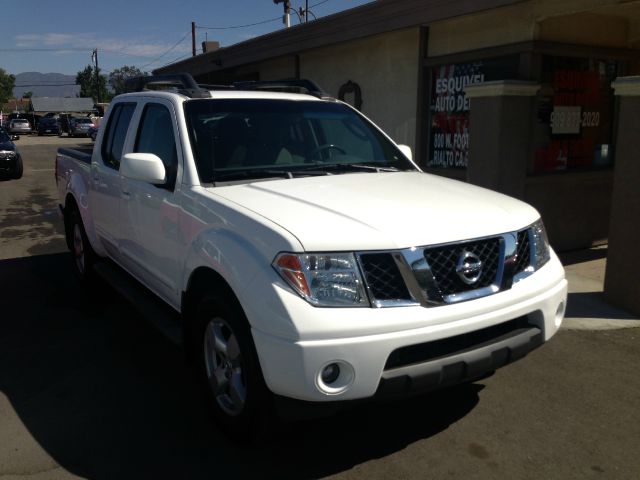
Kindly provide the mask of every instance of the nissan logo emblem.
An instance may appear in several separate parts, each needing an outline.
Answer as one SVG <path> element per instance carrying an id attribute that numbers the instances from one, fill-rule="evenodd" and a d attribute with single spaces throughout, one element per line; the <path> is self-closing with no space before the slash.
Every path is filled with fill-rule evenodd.
<path id="1" fill-rule="evenodd" d="M 456 266 L 456 272 L 461 280 L 468 285 L 473 285 L 478 281 L 482 273 L 483 263 L 477 255 L 466 250 L 461 253 Z"/>

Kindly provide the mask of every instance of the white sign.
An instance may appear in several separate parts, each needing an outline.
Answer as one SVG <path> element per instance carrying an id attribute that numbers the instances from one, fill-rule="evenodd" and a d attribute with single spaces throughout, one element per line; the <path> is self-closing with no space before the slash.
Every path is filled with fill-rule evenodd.
<path id="1" fill-rule="evenodd" d="M 579 134 L 582 122 L 582 114 L 580 106 L 555 106 L 550 119 L 551 126 L 553 135 L 572 134 Z"/>

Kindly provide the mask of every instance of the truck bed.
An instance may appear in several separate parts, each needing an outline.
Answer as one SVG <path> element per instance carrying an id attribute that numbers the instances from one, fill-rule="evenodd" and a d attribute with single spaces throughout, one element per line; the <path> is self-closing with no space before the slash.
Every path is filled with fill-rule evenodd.
<path id="1" fill-rule="evenodd" d="M 85 163 L 90 164 L 93 150 L 93 146 L 89 147 L 69 148 L 58 148 L 58 155 L 62 155 Z"/>

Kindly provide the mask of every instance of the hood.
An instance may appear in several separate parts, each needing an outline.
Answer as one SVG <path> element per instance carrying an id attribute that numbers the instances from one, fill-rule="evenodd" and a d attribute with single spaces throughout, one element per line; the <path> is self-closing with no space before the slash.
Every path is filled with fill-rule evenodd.
<path id="1" fill-rule="evenodd" d="M 297 237 L 306 251 L 341 251 L 393 249 L 437 244 L 487 236 L 518 230 L 536 221 L 540 216 L 533 207 L 510 197 L 465 183 L 419 172 L 397 172 L 391 173 L 360 173 L 257 182 L 249 184 L 208 188 L 210 192 L 225 198 L 253 211 L 283 227 Z"/>
<path id="2" fill-rule="evenodd" d="M 0 142 L 0 150 L 3 151 L 15 151 L 16 149 L 15 144 L 14 146 L 13 142 L 8 141 L 6 142 Z"/>

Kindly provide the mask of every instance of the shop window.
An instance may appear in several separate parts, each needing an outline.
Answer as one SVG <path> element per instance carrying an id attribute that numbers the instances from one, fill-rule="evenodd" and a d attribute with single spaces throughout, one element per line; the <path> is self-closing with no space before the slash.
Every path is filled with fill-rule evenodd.
<path id="1" fill-rule="evenodd" d="M 517 78 L 519 62 L 518 54 L 466 63 L 437 66 L 431 69 L 430 120 L 430 129 L 427 168 L 465 169 L 468 164 L 469 140 L 470 102 L 463 91 L 467 85 L 490 81 Z"/>
<path id="2" fill-rule="evenodd" d="M 533 172 L 540 173 L 612 166 L 614 153 L 613 142 L 614 98 L 611 82 L 616 78 L 618 67 L 617 62 L 604 60 L 545 56 L 542 63 L 541 91 L 538 100 L 537 127 L 534 133 L 534 142 L 535 150 Z"/>

